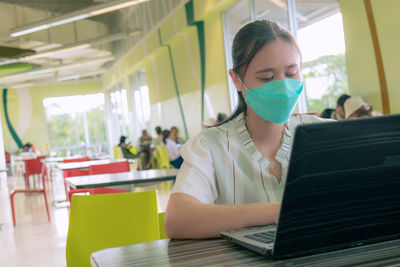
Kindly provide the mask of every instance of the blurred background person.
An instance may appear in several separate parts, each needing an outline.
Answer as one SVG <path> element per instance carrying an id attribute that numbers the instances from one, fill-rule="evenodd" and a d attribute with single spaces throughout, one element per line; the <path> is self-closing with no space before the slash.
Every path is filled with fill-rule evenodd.
<path id="1" fill-rule="evenodd" d="M 323 110 L 321 114 L 321 118 L 331 119 L 334 113 L 335 113 L 335 109 L 329 108 L 327 108 Z"/>
<path id="2" fill-rule="evenodd" d="M 161 144 L 163 140 L 162 129 L 160 126 L 156 126 L 158 127 L 155 127 L 155 129 L 157 136 L 153 139 L 152 144 L 155 146 L 157 146 Z"/>
<path id="3" fill-rule="evenodd" d="M 152 138 L 148 133 L 146 129 L 144 129 L 143 131 L 142 129 L 142 134 L 138 141 L 139 141 L 140 156 L 141 162 L 141 169 L 150 169 L 151 167 L 151 150 Z"/>
<path id="4" fill-rule="evenodd" d="M 120 138 L 120 142 L 118 146 L 120 147 L 124 158 L 131 159 L 137 158 L 138 157 L 137 150 L 128 142 L 127 141 L 127 137 L 125 136 L 121 136 Z"/>
<path id="5" fill-rule="evenodd" d="M 170 162 L 175 168 L 179 169 L 183 162 L 183 159 L 180 154 L 180 145 L 176 143 L 177 142 L 171 139 L 171 135 L 172 131 L 171 132 L 167 130 L 163 130 L 162 132 L 163 136 L 163 144 L 165 145 Z"/>
<path id="6" fill-rule="evenodd" d="M 341 120 L 345 119 L 344 102 L 345 104 L 346 100 L 350 98 L 352 96 L 345 94 L 343 94 L 338 98 L 336 107 L 335 108 L 335 112 L 333 112 L 331 117 L 332 119 Z"/>
<path id="7" fill-rule="evenodd" d="M 170 131 L 169 138 L 173 141 L 174 141 L 178 144 L 182 144 L 184 143 L 183 139 L 179 137 L 179 132 L 177 127 L 176 126 L 172 126 Z"/>
<path id="8" fill-rule="evenodd" d="M 347 99 L 344 104 L 345 116 L 346 119 L 368 117 L 379 116 L 383 114 L 373 110 L 372 106 L 365 102 L 364 102 L 362 98 L 358 96 L 354 96 Z"/>
<path id="9" fill-rule="evenodd" d="M 216 124 L 218 124 L 223 122 L 229 117 L 224 113 L 218 113 L 217 118 Z"/>

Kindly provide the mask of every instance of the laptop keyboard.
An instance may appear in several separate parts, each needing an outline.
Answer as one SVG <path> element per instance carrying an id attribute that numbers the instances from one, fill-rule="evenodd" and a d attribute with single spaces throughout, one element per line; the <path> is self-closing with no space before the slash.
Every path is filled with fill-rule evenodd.
<path id="1" fill-rule="evenodd" d="M 269 244 L 269 243 L 273 243 L 276 231 L 274 228 L 273 230 L 269 230 L 246 235 L 244 236 L 250 239 L 255 240 L 259 242 Z"/>

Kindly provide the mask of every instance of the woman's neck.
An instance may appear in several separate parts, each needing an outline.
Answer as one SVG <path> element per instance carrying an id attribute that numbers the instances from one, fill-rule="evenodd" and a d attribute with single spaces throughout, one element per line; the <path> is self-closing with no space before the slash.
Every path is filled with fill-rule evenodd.
<path id="1" fill-rule="evenodd" d="M 258 150 L 266 157 L 269 159 L 274 158 L 277 151 L 280 147 L 282 142 L 282 137 L 284 129 L 284 124 L 278 124 L 265 120 L 255 113 L 251 107 L 247 107 L 247 113 L 245 117 L 246 126 L 251 137 Z"/>

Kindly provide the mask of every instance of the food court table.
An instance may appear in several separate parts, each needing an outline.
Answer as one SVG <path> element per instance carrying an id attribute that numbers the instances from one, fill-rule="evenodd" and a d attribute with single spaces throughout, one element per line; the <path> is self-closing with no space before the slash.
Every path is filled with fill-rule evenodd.
<path id="1" fill-rule="evenodd" d="M 95 252 L 91 254 L 91 263 L 93 267 L 114 266 L 112 267 L 127 266 L 206 266 L 210 265 L 217 266 L 314 266 L 393 266 L 399 266 L 400 262 L 400 240 L 391 241 L 365 246 L 302 257 L 275 261 L 267 259 L 262 256 L 240 247 L 222 239 L 196 240 L 171 240 L 166 239 L 156 241 L 136 244 L 106 249 Z"/>
<path id="2" fill-rule="evenodd" d="M 66 182 L 72 187 L 76 189 L 90 188 L 99 187 L 104 187 L 124 185 L 131 185 L 133 186 L 139 184 L 168 181 L 172 180 L 174 181 L 176 176 L 178 172 L 178 169 L 153 169 L 149 170 L 135 171 L 110 174 L 89 175 L 85 176 L 74 177 L 66 178 Z"/>
<path id="3" fill-rule="evenodd" d="M 92 165 L 99 165 L 106 164 L 123 161 L 127 161 L 127 159 L 118 159 L 116 160 L 104 159 L 102 160 L 93 160 L 76 162 L 62 163 L 58 164 L 57 167 L 58 168 L 62 170 L 84 169 L 86 169 L 90 167 Z"/>

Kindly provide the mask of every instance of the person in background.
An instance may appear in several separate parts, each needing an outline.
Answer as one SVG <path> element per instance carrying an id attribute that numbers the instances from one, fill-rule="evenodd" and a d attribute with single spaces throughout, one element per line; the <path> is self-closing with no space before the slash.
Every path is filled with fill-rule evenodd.
<path id="1" fill-rule="evenodd" d="M 358 96 L 354 96 L 347 99 L 344 104 L 345 116 L 346 119 L 359 118 L 368 117 L 379 116 L 383 114 L 373 110 L 372 106 L 363 101 L 364 100 L 360 97 Z"/>
<path id="2" fill-rule="evenodd" d="M 37 153 L 38 151 L 34 145 L 29 142 L 27 143 L 23 146 L 23 152 L 30 152 Z"/>
<path id="3" fill-rule="evenodd" d="M 183 159 L 180 154 L 180 145 L 178 144 L 170 138 L 171 134 L 171 132 L 167 130 L 162 131 L 163 137 L 163 144 L 165 145 L 170 162 L 175 168 L 179 169 L 183 163 Z"/>
<path id="4" fill-rule="evenodd" d="M 152 142 L 154 146 L 157 146 L 161 144 L 163 139 L 162 130 L 163 129 L 159 126 L 158 125 L 155 129 L 157 136 L 158 137 L 154 138 Z"/>
<path id="5" fill-rule="evenodd" d="M 138 157 L 138 154 L 136 153 L 132 153 L 132 147 L 130 143 L 126 143 L 127 139 L 126 136 L 121 136 L 120 138 L 120 142 L 118 146 L 121 148 L 123 155 L 123 157 L 129 159 L 133 159 Z"/>
<path id="6" fill-rule="evenodd" d="M 222 124 L 203 130 L 183 146 L 181 153 L 184 161 L 179 171 L 167 205 L 165 217 L 165 231 L 169 238 L 206 238 L 219 237 L 221 231 L 231 231 L 246 227 L 273 224 L 277 223 L 287 174 L 290 154 L 295 128 L 300 124 L 326 121 L 314 115 L 293 114 L 297 100 L 303 89 L 301 70 L 301 53 L 298 45 L 292 34 L 275 22 L 267 20 L 259 20 L 246 25 L 239 30 L 234 39 L 232 47 L 232 56 L 233 68 L 228 71 L 238 93 L 238 106 L 231 116 Z"/>
<path id="7" fill-rule="evenodd" d="M 344 103 L 345 103 L 347 99 L 351 97 L 350 95 L 344 94 L 338 98 L 336 107 L 335 108 L 335 112 L 333 112 L 331 118 L 337 120 L 341 120 L 345 119 Z"/>
<path id="8" fill-rule="evenodd" d="M 323 110 L 321 114 L 321 118 L 331 119 L 333 114 L 335 111 L 336 110 L 331 108 L 327 108 Z"/>
<path id="9" fill-rule="evenodd" d="M 140 155 L 141 163 L 142 164 L 141 169 L 150 169 L 151 167 L 151 150 L 152 138 L 148 133 L 146 129 L 142 130 L 142 134 L 140 138 L 139 139 Z"/>
<path id="10" fill-rule="evenodd" d="M 225 119 L 226 121 L 228 117 L 227 116 L 225 113 L 218 113 L 217 118 L 216 124 L 219 124 L 225 121 Z"/>
<path id="11" fill-rule="evenodd" d="M 172 126 L 174 127 L 171 127 L 170 134 L 169 138 L 173 141 L 174 141 L 178 144 L 182 144 L 184 143 L 182 138 L 179 137 L 179 132 L 177 127 L 176 126 Z"/>

